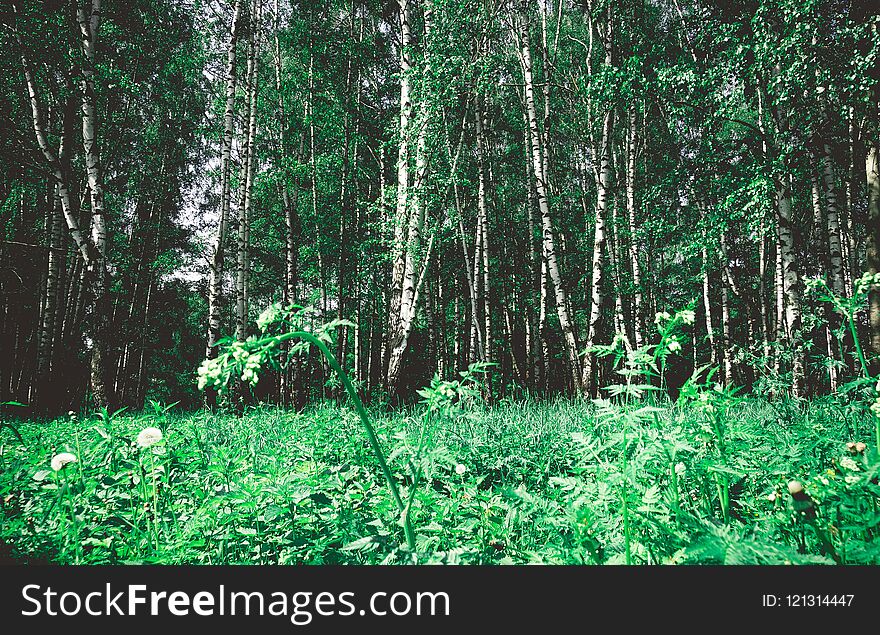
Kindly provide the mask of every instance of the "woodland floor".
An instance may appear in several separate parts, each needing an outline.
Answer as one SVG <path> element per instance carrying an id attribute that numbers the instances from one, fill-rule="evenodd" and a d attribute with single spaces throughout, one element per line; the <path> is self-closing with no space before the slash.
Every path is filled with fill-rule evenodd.
<path id="1" fill-rule="evenodd" d="M 580 401 L 510 402 L 465 408 L 426 418 L 422 409 L 373 416 L 382 445 L 404 496 L 410 494 L 410 461 L 422 466 L 427 476 L 417 484 L 411 515 L 417 539 L 417 555 L 407 551 L 394 503 L 353 410 L 335 405 L 314 406 L 302 413 L 269 408 L 250 410 L 242 417 L 201 412 L 107 416 L 71 416 L 49 422 L 13 422 L 23 444 L 9 426 L 0 430 L 0 558 L 17 562 L 275 564 L 447 562 L 490 564 L 523 563 L 619 564 L 624 563 L 880 563 L 880 493 L 874 423 L 864 404 L 840 399 L 776 403 L 747 397 L 713 405 L 603 406 Z M 138 447 L 136 437 L 146 427 L 159 427 L 164 440 L 148 448 Z M 49 461 L 60 451 L 75 454 L 78 460 L 54 472 Z"/>

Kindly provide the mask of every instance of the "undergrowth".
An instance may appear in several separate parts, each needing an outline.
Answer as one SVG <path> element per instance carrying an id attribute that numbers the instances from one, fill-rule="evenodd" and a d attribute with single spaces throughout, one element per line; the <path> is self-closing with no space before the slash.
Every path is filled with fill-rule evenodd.
<path id="1" fill-rule="evenodd" d="M 85 421 L 74 415 L 53 422 L 16 425 L 22 440 L 3 431 L 0 459 L 0 537 L 8 558 L 23 562 L 102 563 L 402 563 L 406 562 L 611 564 L 634 563 L 782 564 L 787 563 L 880 563 L 878 462 L 871 441 L 874 422 L 864 403 L 830 398 L 807 402 L 773 403 L 754 398 L 723 401 L 724 460 L 709 412 L 691 399 L 652 406 L 649 416 L 627 416 L 646 406 L 618 407 L 610 417 L 604 405 L 561 399 L 549 402 L 505 401 L 488 408 L 475 397 L 455 392 L 446 410 L 424 405 L 394 414 L 370 412 L 380 443 L 389 450 L 389 468 L 410 505 L 417 549 L 407 547 L 395 505 L 353 408 L 324 403 L 299 414 L 272 408 L 251 408 L 241 417 L 209 413 L 177 414 L 162 408 L 140 416 L 101 414 Z M 77 458 L 54 472 L 50 461 L 61 452 Z M 144 428 L 157 428 L 159 435 L 143 437 Z"/>

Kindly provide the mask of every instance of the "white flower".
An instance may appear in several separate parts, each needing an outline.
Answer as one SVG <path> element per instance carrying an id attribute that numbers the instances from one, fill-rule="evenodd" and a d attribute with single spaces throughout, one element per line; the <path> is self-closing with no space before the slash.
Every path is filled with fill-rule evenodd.
<path id="1" fill-rule="evenodd" d="M 281 306 L 277 302 L 268 306 L 257 318 L 257 327 L 264 333 L 270 325 L 278 321 L 282 315 Z"/>
<path id="2" fill-rule="evenodd" d="M 57 472 L 66 466 L 67 464 L 76 462 L 77 458 L 73 453 L 63 452 L 54 456 L 51 460 L 51 466 L 53 470 Z"/>
<path id="3" fill-rule="evenodd" d="M 158 428 L 152 427 L 144 428 L 138 435 L 137 440 L 137 445 L 143 448 L 147 448 L 162 440 L 163 436 L 162 432 Z"/>
<path id="4" fill-rule="evenodd" d="M 672 339 L 669 343 L 668 348 L 670 352 L 676 352 L 681 350 L 681 343 L 676 339 Z"/>
<path id="5" fill-rule="evenodd" d="M 849 475 L 845 477 L 845 480 L 847 484 L 852 484 L 856 482 L 858 482 L 860 477 L 856 475 Z"/>
<path id="6" fill-rule="evenodd" d="M 679 313 L 679 315 L 685 324 L 694 324 L 695 320 L 695 312 L 692 310 L 684 310 Z"/>
<path id="7" fill-rule="evenodd" d="M 198 386 L 201 391 L 207 386 L 221 386 L 224 380 L 220 378 L 223 373 L 223 369 L 218 359 L 205 359 L 198 368 Z"/>
<path id="8" fill-rule="evenodd" d="M 467 467 L 463 464 L 457 464 L 455 467 L 455 473 L 459 475 L 463 475 L 467 471 Z"/>
<path id="9" fill-rule="evenodd" d="M 674 469 L 676 474 L 678 475 L 682 475 L 686 472 L 686 467 L 684 463 L 680 462 L 675 465 Z"/>
<path id="10" fill-rule="evenodd" d="M 843 457 L 840 461 L 841 466 L 852 471 L 859 471 L 860 469 L 858 465 L 854 460 L 849 457 Z"/>
<path id="11" fill-rule="evenodd" d="M 773 502 L 775 502 L 777 498 L 777 494 L 774 490 L 774 492 L 772 492 L 766 497 L 768 501 Z"/>
<path id="12" fill-rule="evenodd" d="M 655 317 L 654 323 L 659 325 L 662 321 L 671 319 L 671 315 L 668 312 L 665 311 L 661 312 L 656 312 Z"/>
<path id="13" fill-rule="evenodd" d="M 73 411 L 72 410 L 68 411 L 68 416 L 73 417 L 77 416 L 75 415 L 77 414 Z"/>

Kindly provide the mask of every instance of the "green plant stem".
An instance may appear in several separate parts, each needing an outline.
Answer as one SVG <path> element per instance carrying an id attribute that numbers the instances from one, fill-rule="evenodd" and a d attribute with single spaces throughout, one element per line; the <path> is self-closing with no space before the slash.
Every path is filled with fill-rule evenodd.
<path id="1" fill-rule="evenodd" d="M 670 465 L 671 484 L 673 491 L 673 510 L 676 526 L 680 526 L 680 507 L 681 507 L 679 490 L 678 475 L 675 469 L 674 457 L 672 458 L 669 465 Z"/>
<path id="2" fill-rule="evenodd" d="M 627 565 L 632 565 L 631 554 L 631 548 L 630 531 L 628 507 L 628 496 L 627 455 L 627 430 L 628 422 L 625 421 L 625 426 L 623 432 L 623 454 L 622 461 L 623 465 L 622 474 L 623 479 L 622 492 L 623 517 L 624 527 L 625 549 L 625 561 Z"/>
<path id="3" fill-rule="evenodd" d="M 157 489 L 154 460 L 152 448 L 151 447 L 147 449 L 150 453 L 151 478 L 153 487 L 153 519 L 154 539 L 156 551 L 158 552 L 159 546 L 158 510 L 158 504 Z"/>
<path id="4" fill-rule="evenodd" d="M 400 514 L 408 547 L 412 551 L 416 551 L 415 535 L 407 513 L 408 505 L 403 502 L 396 482 L 388 466 L 374 429 L 364 406 L 347 374 L 327 347 L 325 343 L 311 333 L 303 331 L 297 331 L 274 337 L 276 343 L 296 339 L 301 339 L 317 346 L 327 360 L 332 369 L 336 372 L 353 402 L 369 441 L 374 454 L 379 464 Z"/>
<path id="5" fill-rule="evenodd" d="M 875 440 L 877 455 L 880 459 L 880 416 L 875 416 Z"/>
<path id="6" fill-rule="evenodd" d="M 870 378 L 868 371 L 868 364 L 864 352 L 860 343 L 854 317 L 850 315 L 847 315 L 850 331 L 852 335 L 855 347 L 860 364 L 861 369 L 861 373 L 864 378 Z"/>
<path id="7" fill-rule="evenodd" d="M 64 487 L 67 491 L 68 497 L 68 502 L 74 536 L 74 564 L 79 564 L 80 560 L 81 548 L 77 521 L 76 520 L 73 497 L 71 492 L 65 465 L 64 472 Z"/>

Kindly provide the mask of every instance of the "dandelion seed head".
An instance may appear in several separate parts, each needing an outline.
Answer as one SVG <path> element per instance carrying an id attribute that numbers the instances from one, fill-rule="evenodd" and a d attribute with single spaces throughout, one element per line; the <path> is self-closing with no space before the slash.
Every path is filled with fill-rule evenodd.
<path id="1" fill-rule="evenodd" d="M 162 440 L 163 436 L 162 432 L 158 428 L 152 427 L 144 428 L 138 435 L 137 440 L 137 445 L 143 448 L 147 448 Z"/>
<path id="2" fill-rule="evenodd" d="M 460 463 L 455 466 L 455 470 L 456 474 L 461 475 L 465 474 L 466 470 L 467 472 L 467 467 L 463 464 Z"/>

